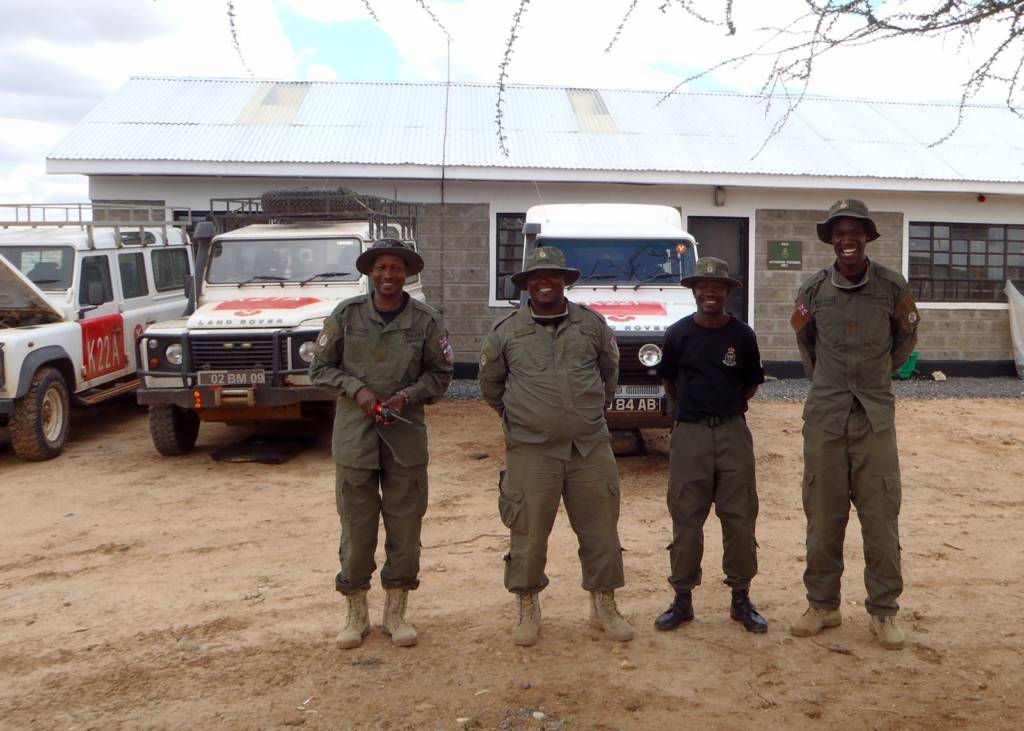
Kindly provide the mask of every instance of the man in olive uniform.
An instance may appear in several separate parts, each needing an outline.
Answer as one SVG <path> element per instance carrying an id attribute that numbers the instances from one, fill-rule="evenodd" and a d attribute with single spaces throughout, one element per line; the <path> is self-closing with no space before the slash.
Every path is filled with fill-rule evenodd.
<path id="1" fill-rule="evenodd" d="M 750 632 L 765 633 L 769 625 L 749 600 L 749 585 L 757 570 L 755 528 L 758 506 L 752 436 L 744 418 L 748 403 L 765 379 L 756 336 L 749 326 L 724 311 L 730 292 L 743 284 L 730 276 L 727 262 L 710 256 L 698 260 L 694 275 L 681 279 L 681 285 L 692 287 L 698 312 L 673 324 L 665 334 L 662 360 L 657 369 L 676 420 L 671 437 L 670 470 L 667 501 L 673 524 L 670 584 L 676 593 L 670 608 L 654 621 L 659 630 L 673 630 L 693 619 L 692 589 L 701 583 L 705 523 L 713 503 L 722 527 L 725 582 L 732 590 L 730 616 Z"/>
<path id="2" fill-rule="evenodd" d="M 530 295 L 526 304 L 496 323 L 484 343 L 480 361 L 479 382 L 484 400 L 501 415 L 506 441 L 506 467 L 500 482 L 499 512 L 511 535 L 504 576 L 506 588 L 516 596 L 515 645 L 532 645 L 538 641 L 540 617 L 539 593 L 550 583 L 545 573 L 548 539 L 561 499 L 578 540 L 584 590 L 590 591 L 590 623 L 616 641 L 632 640 L 633 630 L 616 608 L 614 590 L 624 585 L 623 564 L 617 530 L 619 511 L 619 480 L 604 413 L 615 392 L 619 354 L 613 333 L 600 313 L 565 299 L 564 288 L 580 279 L 580 270 L 568 268 L 562 250 L 544 245 L 529 253 L 524 270 L 512 276 L 513 284 Z"/>
<path id="3" fill-rule="evenodd" d="M 916 346 L 919 315 L 903 275 L 867 258 L 865 246 L 880 236 L 864 202 L 843 199 L 831 207 L 827 220 L 817 225 L 818 238 L 834 248 L 836 263 L 807 279 L 800 288 L 791 320 L 811 388 L 805 404 L 803 504 L 807 520 L 807 561 L 804 578 L 810 608 L 790 627 L 793 635 L 804 637 L 841 624 L 840 598 L 844 539 L 852 500 L 860 520 L 865 560 L 866 609 L 870 616 L 870 628 L 884 648 L 902 649 L 905 636 L 897 621 L 898 598 L 903 589 L 898 523 L 901 500 L 901 484 L 894 419 L 895 401 L 891 388 L 891 374 L 904 364 Z"/>
<path id="4" fill-rule="evenodd" d="M 348 598 L 347 627 L 338 635 L 337 645 L 342 648 L 358 647 L 370 630 L 366 597 L 374 570 L 379 518 L 384 515 L 386 560 L 380 579 L 386 593 L 382 630 L 399 646 L 415 645 L 417 633 L 404 619 L 409 590 L 418 588 L 421 524 L 428 500 L 427 470 L 428 448 L 423 406 L 439 402 L 453 378 L 452 353 L 439 313 L 403 292 L 406 278 L 423 270 L 422 257 L 398 240 L 383 239 L 358 257 L 356 269 L 371 278 L 374 292 L 342 301 L 326 321 L 317 341 L 310 372 L 314 385 L 338 397 L 332 449 L 336 465 L 336 499 L 342 527 L 339 554 L 341 569 L 336 578 L 336 589 Z M 390 409 L 402 419 L 381 415 L 382 408 Z"/>

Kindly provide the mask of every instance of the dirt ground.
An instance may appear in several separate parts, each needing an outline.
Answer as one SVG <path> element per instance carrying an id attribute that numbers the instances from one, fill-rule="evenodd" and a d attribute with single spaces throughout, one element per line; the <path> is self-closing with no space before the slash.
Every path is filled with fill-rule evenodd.
<path id="1" fill-rule="evenodd" d="M 503 449 L 498 419 L 480 402 L 445 402 L 429 410 L 432 464 L 420 589 L 412 595 L 408 617 L 421 633 L 416 648 L 394 648 L 378 629 L 383 593 L 376 585 L 370 596 L 373 631 L 358 650 L 337 650 L 333 640 L 343 623 L 343 599 L 333 591 L 338 531 L 329 440 L 323 428 L 314 446 L 283 466 L 213 462 L 209 454 L 249 433 L 216 425 L 204 426 L 194 455 L 163 459 L 152 448 L 143 411 L 126 405 L 77 412 L 68 449 L 59 460 L 22 464 L 0 434 L 0 729 L 264 729 L 294 727 L 361 730 L 566 729 L 653 731 L 664 729 L 1020 729 L 1024 723 L 1024 630 L 1016 625 L 1024 598 L 1021 529 L 1024 518 L 1024 405 L 1020 400 L 901 401 L 897 410 L 904 483 L 902 534 L 906 590 L 901 600 L 908 647 L 898 652 L 880 649 L 867 629 L 858 524 L 850 520 L 842 626 L 806 640 L 791 637 L 787 626 L 806 607 L 802 587 L 804 521 L 800 504 L 801 446 L 800 404 L 754 402 L 749 419 L 757 449 L 761 511 L 758 527 L 761 569 L 751 595 L 771 626 L 767 635 L 750 635 L 728 617 L 728 589 L 721 583 L 721 533 L 713 517 L 708 522 L 704 585 L 695 590 L 696 621 L 676 632 L 659 633 L 651 622 L 668 604 L 667 433 L 647 432 L 648 453 L 621 459 L 626 587 L 617 593 L 620 608 L 637 630 L 632 643 L 616 644 L 586 625 L 587 609 L 573 535 L 560 515 L 551 545 L 540 643 L 528 649 L 510 643 L 513 602 L 501 583 L 507 541 L 495 507 Z"/>

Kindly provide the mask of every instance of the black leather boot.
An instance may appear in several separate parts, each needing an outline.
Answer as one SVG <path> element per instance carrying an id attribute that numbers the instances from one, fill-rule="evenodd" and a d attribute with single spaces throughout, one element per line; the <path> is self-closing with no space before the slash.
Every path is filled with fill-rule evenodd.
<path id="1" fill-rule="evenodd" d="M 692 602 L 692 596 L 690 591 L 678 592 L 668 610 L 660 615 L 654 622 L 656 628 L 666 631 L 674 630 L 683 624 L 692 621 L 694 617 Z"/>
<path id="2" fill-rule="evenodd" d="M 749 598 L 748 590 L 732 590 L 732 599 L 730 613 L 731 619 L 742 623 L 746 631 L 757 633 L 766 633 L 769 625 L 762 615 L 758 613 Z"/>

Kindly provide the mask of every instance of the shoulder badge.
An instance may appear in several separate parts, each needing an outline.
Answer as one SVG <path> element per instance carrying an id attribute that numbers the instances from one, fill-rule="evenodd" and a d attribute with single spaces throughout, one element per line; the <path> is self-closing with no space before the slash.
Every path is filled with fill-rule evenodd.
<path id="1" fill-rule="evenodd" d="M 905 330 L 909 332 L 913 332 L 917 329 L 920 319 L 916 304 L 911 296 L 907 296 L 894 311 L 893 315 L 894 319 L 898 319 Z"/>
<path id="2" fill-rule="evenodd" d="M 453 350 L 449 343 L 447 336 L 445 334 L 438 342 L 439 348 L 446 362 L 450 364 L 453 360 Z"/>
<path id="3" fill-rule="evenodd" d="M 795 332 L 799 333 L 814 317 L 813 313 L 807 306 L 802 299 L 798 299 L 791 314 L 790 322 Z"/>

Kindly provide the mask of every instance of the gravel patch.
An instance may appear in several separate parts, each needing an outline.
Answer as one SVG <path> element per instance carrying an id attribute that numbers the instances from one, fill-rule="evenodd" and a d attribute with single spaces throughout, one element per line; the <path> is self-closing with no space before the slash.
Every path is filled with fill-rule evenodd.
<path id="1" fill-rule="evenodd" d="M 1024 380 L 1011 377 L 990 378 L 950 378 L 944 382 L 927 379 L 898 380 L 893 382 L 893 390 L 898 398 L 915 399 L 1005 398 L 1010 399 L 1024 399 Z M 809 382 L 805 379 L 770 380 L 761 386 L 754 400 L 759 401 L 779 401 L 804 402 L 809 389 Z M 482 397 L 476 380 L 454 380 L 445 397 L 454 400 L 477 400 Z"/>

